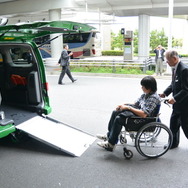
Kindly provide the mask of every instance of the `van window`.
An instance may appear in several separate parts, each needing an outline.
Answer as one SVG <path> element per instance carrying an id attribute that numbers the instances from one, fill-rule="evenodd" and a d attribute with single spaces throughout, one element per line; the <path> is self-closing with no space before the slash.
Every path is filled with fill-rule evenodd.
<path id="1" fill-rule="evenodd" d="M 10 51 L 11 56 L 13 63 L 18 64 L 29 64 L 33 62 L 33 56 L 30 50 L 31 49 L 19 47 L 13 47 L 15 48 L 11 48 Z"/>

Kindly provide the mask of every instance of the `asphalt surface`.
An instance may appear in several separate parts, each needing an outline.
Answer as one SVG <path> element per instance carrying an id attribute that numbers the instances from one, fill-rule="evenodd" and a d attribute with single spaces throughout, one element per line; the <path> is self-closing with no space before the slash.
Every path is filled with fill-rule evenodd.
<path id="1" fill-rule="evenodd" d="M 3 138 L 0 142 L 0 187 L 5 188 L 56 188 L 60 187 L 67 188 L 118 188 L 122 187 L 131 188 L 140 188 L 144 187 L 151 188 L 184 188 L 188 187 L 187 170 L 188 161 L 187 157 L 188 155 L 187 140 L 181 131 L 181 141 L 178 148 L 169 151 L 164 155 L 158 159 L 150 160 L 141 156 L 134 147 L 130 148 L 134 154 L 132 160 L 126 160 L 123 155 L 123 148 L 118 146 L 114 152 L 109 152 L 102 149 L 97 146 L 97 140 L 85 151 L 81 157 L 73 157 L 32 139 L 27 140 L 21 143 L 14 143 L 9 140 Z M 141 76 L 135 78 L 131 76 L 127 77 L 114 77 L 111 75 L 99 76 L 73 74 L 78 80 L 74 84 L 65 76 L 65 85 L 57 85 L 58 75 L 48 75 L 50 100 L 53 111 L 50 116 L 74 127 L 93 135 L 100 133 L 106 133 L 107 124 L 113 109 L 119 104 L 127 102 L 133 102 L 142 93 L 140 85 Z M 162 105 L 160 118 L 164 124 L 169 125 L 169 121 L 171 110 L 167 105 Z M 158 93 L 162 92 L 170 82 L 170 77 L 157 77 L 158 87 Z"/>

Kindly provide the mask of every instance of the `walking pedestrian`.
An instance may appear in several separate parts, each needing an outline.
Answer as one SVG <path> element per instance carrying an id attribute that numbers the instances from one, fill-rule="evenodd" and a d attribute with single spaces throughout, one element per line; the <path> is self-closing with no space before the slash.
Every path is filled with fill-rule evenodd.
<path id="1" fill-rule="evenodd" d="M 69 46 L 66 44 L 63 45 L 63 50 L 61 54 L 61 56 L 58 63 L 59 63 L 62 68 L 61 72 L 59 77 L 58 84 L 63 85 L 64 85 L 63 80 L 63 79 L 65 75 L 66 72 L 67 75 L 73 83 L 78 79 L 74 79 L 70 71 L 69 62 L 70 64 L 70 56 L 74 55 L 73 54 L 72 52 L 68 53 Z"/>

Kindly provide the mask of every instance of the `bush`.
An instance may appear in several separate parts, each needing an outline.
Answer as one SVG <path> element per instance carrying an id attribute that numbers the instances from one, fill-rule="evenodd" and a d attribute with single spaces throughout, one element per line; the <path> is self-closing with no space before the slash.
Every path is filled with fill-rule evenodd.
<path id="1" fill-rule="evenodd" d="M 105 56 L 123 56 L 123 51 L 121 50 L 110 50 L 108 51 L 102 51 L 102 55 Z M 188 54 L 179 54 L 181 58 L 182 57 L 188 57 Z M 150 57 L 154 57 L 155 55 L 155 53 L 151 52 L 150 53 Z M 134 56 L 137 56 L 139 54 L 134 54 Z"/>
<path id="2" fill-rule="evenodd" d="M 124 67 L 107 67 L 109 66 L 104 67 L 86 66 L 82 67 L 76 66 L 71 66 L 71 71 L 74 72 L 81 72 L 98 73 L 107 73 L 124 74 L 135 74 L 135 75 L 139 74 L 143 74 L 143 72 L 140 68 Z M 154 74 L 154 71 L 146 71 L 147 76 L 148 75 L 150 75 Z"/>
<path id="3" fill-rule="evenodd" d="M 102 51 L 102 55 L 105 56 L 123 56 L 123 51 L 120 51 L 110 50 L 108 51 Z"/>
<path id="4" fill-rule="evenodd" d="M 105 56 L 123 56 L 124 54 L 123 55 L 124 51 L 122 50 L 110 50 L 108 51 L 102 51 L 102 55 Z M 136 53 L 134 53 L 134 56 L 138 56 L 138 54 Z"/>
<path id="5" fill-rule="evenodd" d="M 188 57 L 188 54 L 179 54 L 180 57 Z"/>

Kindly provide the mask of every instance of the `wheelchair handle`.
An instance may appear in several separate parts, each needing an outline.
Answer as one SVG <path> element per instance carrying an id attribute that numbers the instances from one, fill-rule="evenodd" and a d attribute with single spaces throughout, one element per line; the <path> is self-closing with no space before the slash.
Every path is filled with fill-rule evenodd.
<path id="1" fill-rule="evenodd" d="M 161 102 L 162 102 L 170 107 L 170 104 L 168 102 L 169 99 L 162 99 Z"/>

